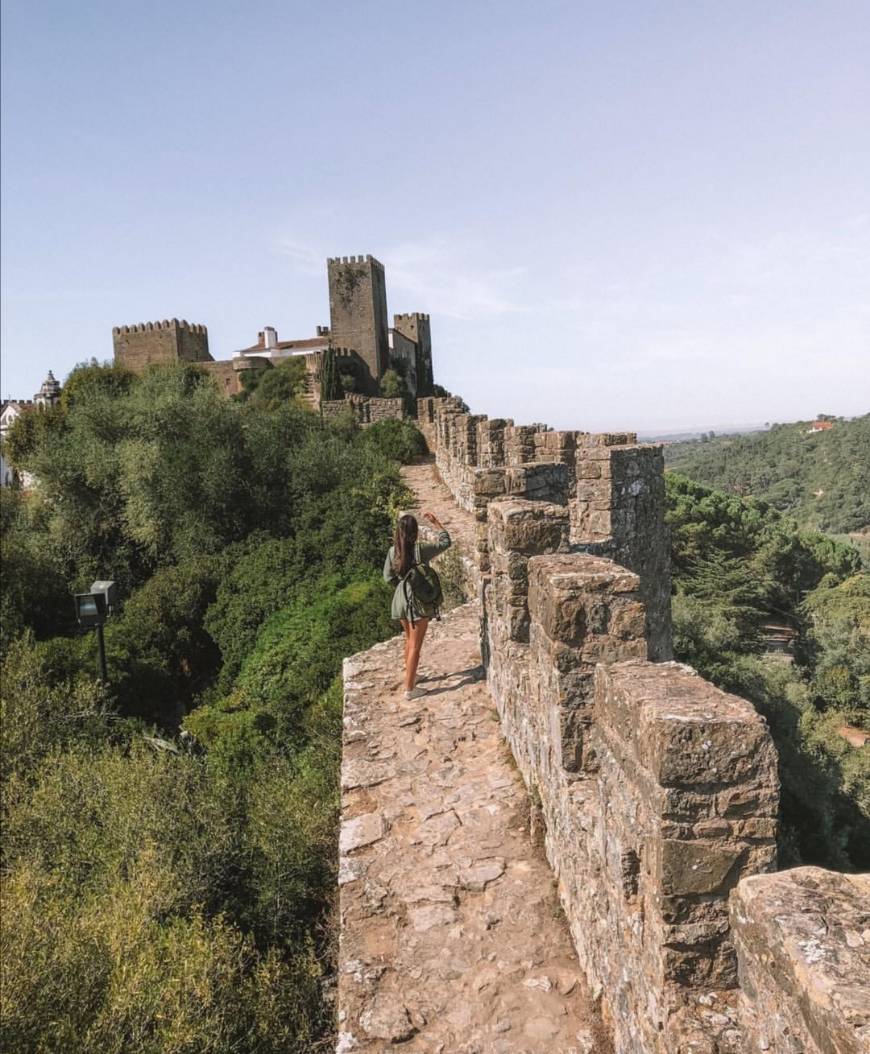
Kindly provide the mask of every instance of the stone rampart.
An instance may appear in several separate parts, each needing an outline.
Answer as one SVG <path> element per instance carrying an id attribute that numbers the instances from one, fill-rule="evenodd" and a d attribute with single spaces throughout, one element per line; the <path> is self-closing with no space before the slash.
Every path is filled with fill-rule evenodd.
<path id="1" fill-rule="evenodd" d="M 487 673 L 506 737 L 544 821 L 546 847 L 582 966 L 603 1000 L 618 1051 L 648 1054 L 694 1050 L 740 1051 L 735 1005 L 736 959 L 729 936 L 728 895 L 740 878 L 770 869 L 774 860 L 778 789 L 774 749 L 764 721 L 747 702 L 721 692 L 680 664 L 647 662 L 646 622 L 639 576 L 603 557 L 570 551 L 568 508 L 521 500 L 503 500 L 491 505 L 488 525 L 491 572 L 484 593 Z M 689 1046 L 707 1035 L 716 1046 Z"/>
<path id="2" fill-rule="evenodd" d="M 402 420 L 405 416 L 403 400 L 399 398 L 382 398 L 349 393 L 341 400 L 325 400 L 320 403 L 324 417 L 335 417 L 349 412 L 358 423 L 364 427 L 388 419 Z"/>
<path id="3" fill-rule="evenodd" d="M 525 497 L 567 505 L 570 519 L 569 539 L 576 548 L 611 558 L 639 574 L 646 611 L 650 658 L 658 661 L 671 658 L 670 577 L 668 536 L 664 521 L 664 464 L 660 446 L 637 444 L 634 433 L 591 434 L 579 431 L 555 431 L 542 424 L 518 426 L 512 421 L 467 414 L 460 400 L 450 397 L 418 399 L 418 423 L 433 453 L 438 471 L 459 505 L 474 514 L 481 525 L 479 548 L 482 572 L 487 570 L 486 527 L 488 502 L 504 496 Z"/>
<path id="4" fill-rule="evenodd" d="M 746 1050 L 796 1054 L 865 1054 L 870 1050 L 870 876 L 837 874 L 814 867 L 804 867 L 781 873 L 756 877 L 740 883 L 731 900 L 732 928 L 739 962 L 740 990 L 739 1010 Z"/>
<path id="5" fill-rule="evenodd" d="M 870 920 L 866 879 L 804 869 L 774 875 L 779 790 L 775 751 L 766 723 L 750 703 L 719 690 L 670 658 L 670 585 L 661 448 L 636 443 L 634 435 L 560 432 L 469 415 L 454 400 L 423 400 L 418 414 L 441 476 L 458 503 L 476 517 L 484 665 L 503 731 L 544 825 L 546 848 L 581 965 L 601 1004 L 619 1054 L 749 1054 L 763 1051 L 846 1054 L 868 1049 L 870 1018 L 867 991 Z"/>

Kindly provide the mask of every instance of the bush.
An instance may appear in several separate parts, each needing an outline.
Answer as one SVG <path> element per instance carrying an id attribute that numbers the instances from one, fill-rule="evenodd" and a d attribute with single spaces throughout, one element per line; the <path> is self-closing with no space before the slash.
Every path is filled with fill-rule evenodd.
<path id="1" fill-rule="evenodd" d="M 11 777 L 27 777 L 47 754 L 78 744 L 96 745 L 103 742 L 110 732 L 111 706 L 107 690 L 94 680 L 71 680 L 65 671 L 52 670 L 46 647 L 36 644 L 31 636 L 25 635 L 12 645 L 3 663 L 0 679 L 0 778 L 6 784 Z"/>
<path id="2" fill-rule="evenodd" d="M 393 629 L 389 614 L 389 591 L 380 577 L 373 576 L 343 586 L 334 578 L 310 584 L 295 600 L 268 619 L 259 631 L 254 647 L 244 660 L 232 692 L 225 699 L 193 712 L 185 721 L 185 727 L 209 746 L 214 746 L 216 736 L 229 727 L 241 727 L 238 719 L 222 721 L 220 715 L 247 711 L 259 715 L 258 730 L 274 744 L 293 753 L 303 745 L 304 713 L 329 686 L 343 657 L 390 635 Z"/>
<path id="3" fill-rule="evenodd" d="M 50 549 L 29 512 L 27 495 L 4 486 L 0 491 L 0 565 L 2 569 L 2 592 L 0 596 L 0 656 L 4 653 L 19 634 L 28 629 L 38 638 L 71 631 L 75 624 L 72 592 L 51 559 Z"/>
<path id="4" fill-rule="evenodd" d="M 10 543 L 18 582 L 3 612 L 9 631 L 2 700 L 4 961 L 2 1043 L 12 1051 L 234 1052 L 309 1051 L 323 1042 L 332 1020 L 320 988 L 332 954 L 342 690 L 335 678 L 344 656 L 392 634 L 388 589 L 379 577 L 393 519 L 407 498 L 397 463 L 415 456 L 421 439 L 412 426 L 395 421 L 364 431 L 349 422 L 326 423 L 269 389 L 265 376 L 247 400 L 226 401 L 196 365 L 150 369 L 140 377 L 95 365 L 77 369 L 59 406 L 18 438 L 16 450 L 41 480 L 36 492 L 12 507 Z M 123 604 L 106 626 L 110 689 L 95 681 L 95 635 L 49 636 L 71 625 L 53 620 L 58 592 L 66 589 L 65 619 L 73 613 L 68 593 L 99 577 L 117 580 Z"/>
<path id="5" fill-rule="evenodd" d="M 121 712 L 173 729 L 190 706 L 192 699 L 210 683 L 220 666 L 220 654 L 216 644 L 203 625 L 206 612 L 214 600 L 222 564 L 218 558 L 199 557 L 159 570 L 126 601 L 122 615 L 108 621 L 106 628 L 107 661 L 109 676 Z"/>
<path id="6" fill-rule="evenodd" d="M 409 420 L 387 419 L 376 423 L 365 430 L 363 434 L 363 442 L 385 460 L 407 464 L 426 453 L 426 445 L 424 437 L 417 427 Z"/>
<path id="7" fill-rule="evenodd" d="M 307 746 L 293 762 L 273 755 L 264 765 L 250 793 L 246 846 L 251 862 L 251 924 L 261 941 L 291 943 L 297 937 L 301 924 L 318 919 L 332 905 L 337 878 L 337 829 L 340 805 L 339 782 L 341 739 L 342 686 L 338 678 L 308 714 L 306 733 Z"/>
<path id="8" fill-rule="evenodd" d="M 88 1054 L 236 1054 L 240 1051 L 262 1054 L 310 1051 L 312 1038 L 324 1028 L 319 996 L 321 970 L 310 948 L 303 945 L 291 959 L 283 961 L 275 951 L 262 952 L 233 925 L 220 916 L 210 918 L 197 908 L 185 917 L 167 913 L 166 889 L 173 881 L 146 847 L 133 864 L 128 878 L 116 881 L 99 900 L 59 895 L 52 878 L 32 866 L 15 867 L 3 884 L 3 974 L 1 1043 L 12 1054 L 36 1050 L 61 1054 L 73 1050 Z"/>

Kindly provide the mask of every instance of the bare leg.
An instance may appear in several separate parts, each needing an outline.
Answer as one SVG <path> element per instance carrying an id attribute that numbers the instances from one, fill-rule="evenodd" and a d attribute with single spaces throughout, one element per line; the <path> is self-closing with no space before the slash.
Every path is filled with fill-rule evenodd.
<path id="1" fill-rule="evenodd" d="M 429 622 L 429 618 L 422 618 L 415 621 L 414 625 L 410 627 L 410 645 L 406 668 L 405 688 L 409 691 L 414 688 L 419 660 L 423 642 Z"/>
<path id="2" fill-rule="evenodd" d="M 403 674 L 407 680 L 407 674 L 409 662 L 409 657 L 411 641 L 411 628 L 409 620 L 401 619 L 401 623 L 404 635 L 404 665 Z"/>

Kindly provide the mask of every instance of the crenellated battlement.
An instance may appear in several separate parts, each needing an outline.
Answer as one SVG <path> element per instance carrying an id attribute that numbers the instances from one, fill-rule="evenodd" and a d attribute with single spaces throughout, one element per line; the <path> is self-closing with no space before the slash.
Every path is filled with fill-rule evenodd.
<path id="1" fill-rule="evenodd" d="M 208 346 L 208 331 L 207 326 L 173 318 L 114 327 L 112 332 L 115 362 L 137 372 L 154 363 L 167 364 L 178 362 L 195 362 L 207 364 L 213 362 Z M 227 391 L 233 390 L 231 362 L 227 362 L 222 388 Z M 228 377 L 232 383 L 227 384 Z"/>
<path id="2" fill-rule="evenodd" d="M 638 444 L 634 433 L 589 433 L 581 431 L 557 431 L 543 423 L 517 425 L 512 421 L 465 413 L 459 400 L 449 397 L 418 399 L 418 424 L 435 456 L 437 468 L 460 506 L 473 513 L 480 526 L 478 547 L 482 574 L 488 570 L 486 531 L 489 503 L 502 496 L 527 497 L 558 502 L 568 507 L 570 543 L 591 552 L 609 556 L 639 574 L 648 617 L 651 657 L 658 660 L 671 658 L 669 542 L 664 521 L 664 467 L 661 446 Z"/>
<path id="3" fill-rule="evenodd" d="M 460 555 L 480 613 L 481 648 L 487 680 L 503 733 L 543 823 L 545 847 L 580 964 L 621 1054 L 754 1054 L 764 1051 L 864 1051 L 870 1038 L 870 1006 L 861 992 L 870 964 L 866 951 L 868 879 L 809 868 L 776 874 L 779 790 L 776 753 L 766 722 L 749 702 L 719 690 L 688 667 L 671 661 L 670 579 L 661 446 L 637 443 L 636 434 L 563 431 L 470 414 L 458 398 L 418 399 L 418 422 L 434 455 L 439 475 L 468 520 L 469 551 Z M 346 885 L 365 881 L 365 862 L 344 842 L 342 905 L 361 895 Z M 360 931 L 379 924 L 379 908 L 371 901 L 354 922 L 356 947 L 364 946 Z M 369 1009 L 360 1018 L 364 1034 L 374 1019 Z M 354 975 L 365 977 L 366 963 L 353 963 Z M 442 942 L 450 940 L 446 909 Z M 441 867 L 453 865 L 447 845 Z M 820 952 L 803 954 L 809 940 Z M 438 779 L 451 780 L 446 765 Z"/>
<path id="4" fill-rule="evenodd" d="M 353 265 L 370 264 L 374 267 L 384 271 L 384 265 L 370 254 L 360 254 L 356 255 L 327 258 L 327 263 L 328 267 L 335 267 L 343 265 Z"/>
<path id="5" fill-rule="evenodd" d="M 430 316 L 428 313 L 416 312 L 410 312 L 408 313 L 398 313 L 393 316 L 395 323 L 407 321 L 419 321 L 430 322 Z"/>
<path id="6" fill-rule="evenodd" d="M 162 330 L 182 329 L 197 334 L 207 334 L 207 326 L 200 324 L 190 323 L 186 320 L 173 319 L 169 320 L 157 321 L 112 327 L 113 336 L 124 334 L 152 332 Z"/>

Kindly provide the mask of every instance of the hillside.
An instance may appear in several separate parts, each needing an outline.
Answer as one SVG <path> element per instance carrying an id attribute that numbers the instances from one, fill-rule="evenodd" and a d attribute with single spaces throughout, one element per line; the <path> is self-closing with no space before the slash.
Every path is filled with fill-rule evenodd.
<path id="1" fill-rule="evenodd" d="M 1 720 L 3 983 L 0 993 L 0 1049 L 11 1052 L 75 1050 L 84 1054 L 202 1051 L 211 1054 L 307 1054 L 332 1047 L 334 956 L 342 658 L 392 635 L 388 591 L 380 572 L 397 506 L 408 500 L 398 467 L 422 448 L 420 433 L 400 421 L 384 421 L 363 432 L 346 420 L 325 421 L 296 403 L 290 374 L 241 400 L 229 401 L 198 367 L 153 367 L 140 377 L 116 367 L 82 366 L 68 378 L 58 407 L 16 421 L 7 444 L 15 463 L 33 470 L 40 484 L 30 495 L 2 488 Z M 104 627 L 109 683 L 96 679 L 95 635 L 76 630 L 71 596 L 97 578 L 117 581 L 120 603 Z"/>
<path id="2" fill-rule="evenodd" d="M 803 527 L 833 534 L 861 534 L 870 530 L 870 414 L 854 419 L 834 419 L 832 429 L 809 435 L 810 422 L 773 425 L 768 431 L 734 436 L 718 436 L 670 444 L 665 447 L 666 466 L 692 479 L 728 493 L 760 499 L 797 520 Z"/>

